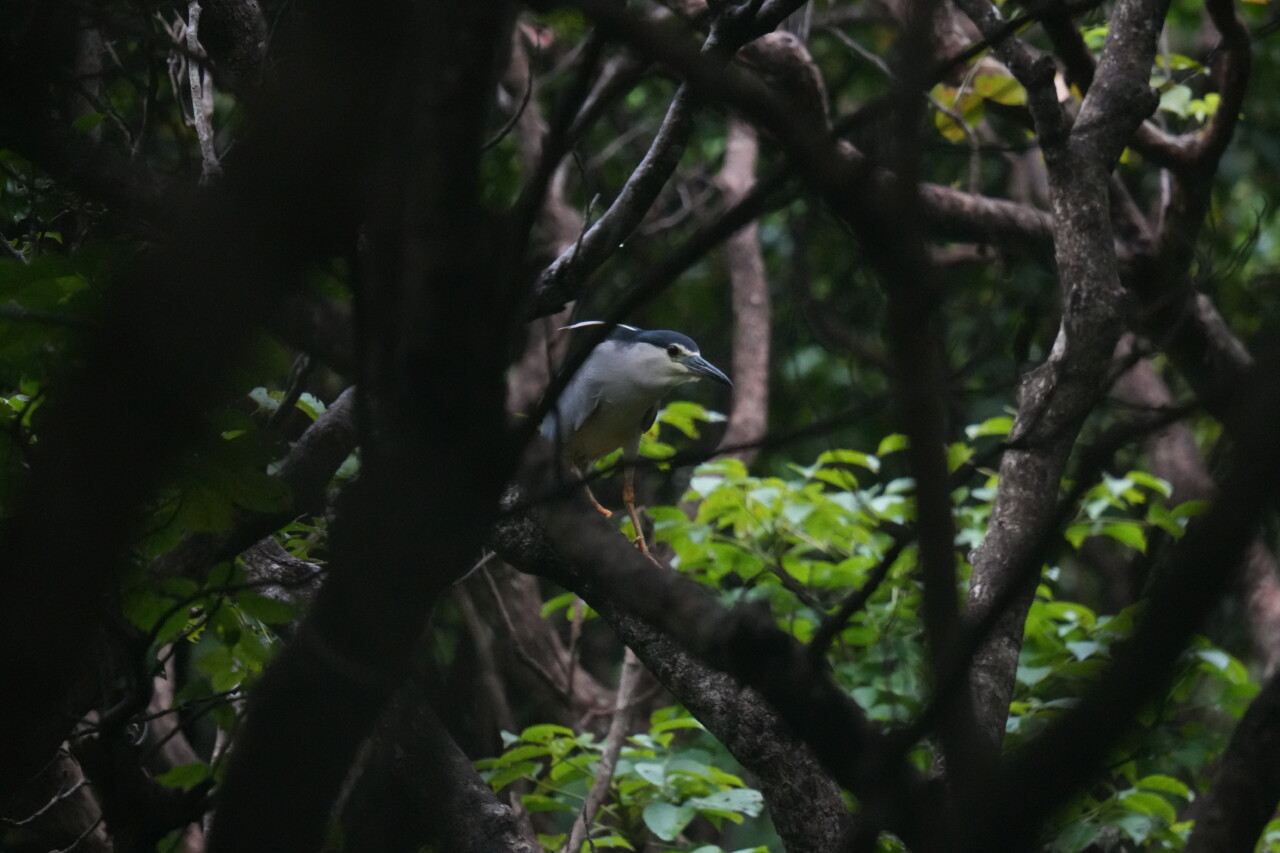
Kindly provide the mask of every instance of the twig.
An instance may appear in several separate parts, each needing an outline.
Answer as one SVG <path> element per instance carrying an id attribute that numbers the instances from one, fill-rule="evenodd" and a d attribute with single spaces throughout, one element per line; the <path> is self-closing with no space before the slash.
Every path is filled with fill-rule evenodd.
<path id="1" fill-rule="evenodd" d="M 194 707 L 209 704 L 217 704 L 227 699 L 234 699 L 234 694 L 240 691 L 238 687 L 204 696 L 193 698 L 170 708 L 131 718 L 129 723 L 140 724 L 174 714 L 186 712 Z M 93 724 L 78 729 L 71 735 L 70 740 L 76 740 L 102 731 L 102 725 Z"/>
<path id="2" fill-rule="evenodd" d="M 847 597 L 838 610 L 825 618 L 814 634 L 808 646 L 808 653 L 811 661 L 816 667 L 825 656 L 831 644 L 844 628 L 850 618 L 862 609 L 879 588 L 888 575 L 890 570 L 907 545 L 909 540 L 904 536 L 898 536 L 890 548 L 858 589 Z"/>
<path id="3" fill-rule="evenodd" d="M 614 714 L 602 748 L 602 752 L 592 787 L 587 796 L 579 820 L 575 821 L 568 841 L 563 849 L 564 853 L 576 853 L 589 835 L 589 829 L 608 793 L 624 740 L 630 733 L 630 711 L 642 668 L 634 652 L 628 647 L 625 651 L 616 699 Z"/>
<path id="4" fill-rule="evenodd" d="M 25 264 L 29 262 L 24 253 L 11 244 L 9 238 L 0 232 L 0 248 L 11 257 Z"/>
<path id="5" fill-rule="evenodd" d="M 267 429 L 273 431 L 278 430 L 294 409 L 317 365 L 315 361 L 308 354 L 304 353 L 297 356 L 292 366 L 289 386 L 279 405 L 268 420 Z"/>
<path id="6" fill-rule="evenodd" d="M 498 610 L 508 635 L 512 642 L 517 658 L 523 663 L 555 693 L 564 697 L 567 703 L 571 696 L 572 684 L 566 689 L 542 663 L 532 656 L 521 641 L 520 637 L 495 581 L 486 567 L 482 567 L 480 573 L 484 578 Z"/>
<path id="7" fill-rule="evenodd" d="M 215 181 L 221 176 L 221 168 L 215 148 L 211 118 L 213 110 L 212 81 L 197 58 L 204 55 L 198 39 L 198 28 L 201 10 L 198 0 L 190 0 L 188 7 L 188 22 L 186 30 L 186 43 L 189 54 L 187 62 L 191 93 L 193 121 L 197 132 L 202 158 L 202 170 L 199 184 L 205 186 Z"/>
<path id="8" fill-rule="evenodd" d="M 530 102 L 534 86 L 534 76 L 532 66 L 532 60 L 528 65 L 528 71 L 526 75 L 526 84 L 521 103 L 501 129 L 488 141 L 481 148 L 482 153 L 489 151 L 507 137 L 523 116 Z M 536 41 L 533 45 L 535 56 L 541 51 Z"/>
<path id="9" fill-rule="evenodd" d="M 64 801 L 80 789 L 89 784 L 88 778 L 83 776 L 67 788 L 59 792 L 48 802 L 27 817 L 19 819 L 0 818 L 0 823 L 12 827 L 20 827 L 32 823 L 59 803 Z"/>

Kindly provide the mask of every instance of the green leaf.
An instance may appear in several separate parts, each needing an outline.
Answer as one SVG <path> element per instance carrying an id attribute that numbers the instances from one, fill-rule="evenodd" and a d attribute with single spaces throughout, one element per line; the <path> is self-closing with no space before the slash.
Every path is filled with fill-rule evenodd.
<path id="1" fill-rule="evenodd" d="M 1126 522 L 1103 525 L 1100 533 L 1113 539 L 1142 553 L 1146 553 L 1147 543 L 1146 531 L 1136 523 Z"/>
<path id="2" fill-rule="evenodd" d="M 1065 644 L 1066 648 L 1073 654 L 1077 660 L 1084 660 L 1090 657 L 1104 646 L 1096 641 L 1072 641 Z"/>
<path id="3" fill-rule="evenodd" d="M 1026 104 L 1027 100 L 1027 93 L 1021 84 L 1011 76 L 1005 74 L 991 73 L 980 73 L 974 77 L 972 84 L 975 92 L 984 98 L 991 100 L 1004 105 L 1019 106 Z"/>
<path id="4" fill-rule="evenodd" d="M 1177 820 L 1176 811 L 1166 799 L 1158 794 L 1144 791 L 1132 791 L 1121 796 L 1120 801 L 1124 807 L 1134 812 L 1159 818 L 1166 824 L 1170 824 Z"/>
<path id="5" fill-rule="evenodd" d="M 984 109 L 984 98 L 971 88 L 959 89 L 940 83 L 931 90 L 935 102 L 948 110 L 937 109 L 934 114 L 935 125 L 941 134 L 950 141 L 959 143 L 966 139 L 970 129 L 982 120 Z M 963 121 L 963 125 L 957 122 L 956 115 Z"/>
<path id="6" fill-rule="evenodd" d="M 645 824 L 656 836 L 665 841 L 673 841 L 697 814 L 696 809 L 687 804 L 678 806 L 665 802 L 653 802 L 644 808 L 642 815 Z"/>
<path id="7" fill-rule="evenodd" d="M 818 471 L 813 475 L 813 479 L 827 483 L 842 491 L 855 491 L 860 487 L 857 478 L 850 472 L 843 469 L 825 468 Z"/>
<path id="8" fill-rule="evenodd" d="M 1162 65 L 1171 70 L 1194 70 L 1199 71 L 1204 70 L 1204 66 L 1199 62 L 1186 56 L 1178 54 L 1159 55 L 1156 59 L 1160 60 Z M 1167 63 L 1162 60 L 1168 59 Z"/>
<path id="9" fill-rule="evenodd" d="M 578 809 L 568 804 L 547 796 L 535 794 L 527 794 L 520 798 L 525 810 L 531 813 L 535 812 L 562 811 L 576 814 Z"/>
<path id="10" fill-rule="evenodd" d="M 1175 778 L 1165 775 L 1156 774 L 1147 776 L 1137 781 L 1136 788 L 1170 794 L 1189 801 L 1192 797 L 1191 791 L 1186 784 Z"/>
<path id="11" fill-rule="evenodd" d="M 1001 416 L 988 419 L 977 425 L 972 425 L 966 428 L 966 434 L 971 440 L 982 437 L 995 436 L 1003 437 L 1008 435 L 1012 429 L 1014 421 L 1011 416 Z"/>
<path id="12" fill-rule="evenodd" d="M 544 619 L 553 614 L 559 611 L 568 609 L 573 603 L 576 597 L 575 593 L 570 592 L 557 595 L 546 601 L 542 606 L 540 610 L 540 617 Z"/>
<path id="13" fill-rule="evenodd" d="M 292 623 L 297 615 L 294 607 L 290 603 L 267 597 L 251 591 L 242 591 L 236 597 L 235 602 L 237 607 L 251 617 L 269 625 L 278 625 Z"/>
<path id="14" fill-rule="evenodd" d="M 947 447 L 947 463 L 949 472 L 953 473 L 970 460 L 974 454 L 973 448 L 968 445 L 961 443 L 953 443 Z"/>
<path id="15" fill-rule="evenodd" d="M 1160 96 L 1159 109 L 1181 117 L 1187 116 L 1193 93 L 1187 85 L 1175 84 L 1162 91 Z"/>
<path id="16" fill-rule="evenodd" d="M 526 728 L 521 734 L 521 740 L 534 743 L 547 743 L 557 736 L 573 738 L 576 734 L 573 730 L 563 726 L 551 724 L 541 724 Z"/>
<path id="17" fill-rule="evenodd" d="M 1201 500 L 1191 500 L 1178 505 L 1170 510 L 1175 517 L 1184 518 L 1188 518 L 1204 514 L 1208 511 L 1211 505 L 1211 501 Z"/>
<path id="18" fill-rule="evenodd" d="M 1171 496 L 1172 492 L 1172 486 L 1166 481 L 1148 473 L 1140 471 L 1130 471 L 1125 476 L 1125 478 L 1139 485 L 1145 486 L 1152 491 L 1162 495 L 1167 498 Z"/>
<path id="19" fill-rule="evenodd" d="M 636 764 L 635 769 L 636 775 L 653 785 L 659 787 L 663 787 L 666 783 L 666 768 L 662 763 L 645 762 Z"/>
<path id="20" fill-rule="evenodd" d="M 880 441 L 875 456 L 882 457 L 904 449 L 908 446 L 909 441 L 906 435 L 894 433 L 887 436 Z"/>
<path id="21" fill-rule="evenodd" d="M 691 478 L 689 488 L 698 497 L 706 497 L 710 495 L 725 482 L 725 477 L 718 475 L 696 475 Z"/>
<path id="22" fill-rule="evenodd" d="M 839 449 L 827 451 L 819 455 L 817 462 L 822 465 L 855 465 L 877 473 L 880 469 L 880 461 L 874 456 L 847 449 Z"/>
<path id="23" fill-rule="evenodd" d="M 102 113 L 91 112 L 81 115 L 72 122 L 73 127 L 78 133 L 87 134 L 100 125 L 105 120 L 106 115 Z"/>
<path id="24" fill-rule="evenodd" d="M 495 760 L 495 766 L 502 767 L 536 758 L 544 757 L 551 754 L 551 750 L 548 746 L 541 744 L 525 744 L 509 750 L 505 752 Z"/>
<path id="25" fill-rule="evenodd" d="M 763 795 L 758 791 L 747 787 L 717 792 L 708 796 L 692 798 L 686 803 L 700 809 L 710 809 L 734 812 L 754 817 L 760 814 L 764 806 Z"/>
<path id="26" fill-rule="evenodd" d="M 164 787 L 189 791 L 209 779 L 210 769 L 209 765 L 203 762 L 195 762 L 176 766 L 156 777 L 155 781 Z"/>
<path id="27" fill-rule="evenodd" d="M 1072 524 L 1064 532 L 1064 538 L 1070 543 L 1072 547 L 1077 549 L 1081 547 L 1082 543 L 1092 534 L 1093 525 L 1086 522 Z"/>
<path id="28" fill-rule="evenodd" d="M 1191 101 L 1188 108 L 1190 113 L 1199 121 L 1203 122 L 1214 116 L 1218 110 L 1221 98 L 1220 94 L 1214 92 L 1207 93 L 1203 99 L 1195 99 Z"/>
<path id="29" fill-rule="evenodd" d="M 283 395 L 278 392 L 270 392 L 264 387 L 259 386 L 251 390 L 248 395 L 251 400 L 258 404 L 260 410 L 274 414 L 279 408 L 280 404 L 280 400 Z"/>
<path id="30" fill-rule="evenodd" d="M 326 409 L 324 403 L 308 392 L 303 392 L 295 404 L 297 408 L 304 412 L 313 421 L 317 419 Z"/>
<path id="31" fill-rule="evenodd" d="M 1154 501 L 1149 505 L 1146 517 L 1147 522 L 1169 534 L 1173 539 L 1178 539 L 1185 533 L 1185 529 L 1180 522 L 1163 502 Z"/>
<path id="32" fill-rule="evenodd" d="M 1019 665 L 1017 668 L 1017 681 L 1028 686 L 1033 686 L 1048 677 L 1052 671 L 1052 667 L 1036 667 Z"/>
<path id="33" fill-rule="evenodd" d="M 1050 846 L 1050 850 L 1054 853 L 1078 853 L 1093 844 L 1099 834 L 1100 828 L 1095 824 L 1084 822 L 1071 822 L 1057 834 Z"/>
<path id="34" fill-rule="evenodd" d="M 538 762 L 528 761 L 515 763 L 500 769 L 495 772 L 486 779 L 491 788 L 495 791 L 500 791 L 508 785 L 518 780 L 527 778 L 532 779 L 537 778 L 542 769 L 542 764 Z"/>
<path id="35" fill-rule="evenodd" d="M 1087 46 L 1092 50 L 1100 50 L 1104 45 L 1108 29 L 1105 24 L 1100 26 L 1082 28 L 1081 34 Z"/>
<path id="36" fill-rule="evenodd" d="M 239 686 L 243 680 L 245 674 L 234 659 L 230 648 L 220 644 L 196 660 L 196 669 L 209 676 L 212 689 L 216 692 L 223 692 Z"/>
<path id="37" fill-rule="evenodd" d="M 651 729 L 651 734 L 656 734 L 677 729 L 703 729 L 702 723 L 693 717 L 681 717 L 657 723 Z"/>
<path id="38" fill-rule="evenodd" d="M 1134 841 L 1142 845 L 1156 827 L 1155 822 L 1150 816 L 1136 813 L 1129 813 L 1122 816 L 1115 821 L 1115 825 L 1122 830 Z"/>

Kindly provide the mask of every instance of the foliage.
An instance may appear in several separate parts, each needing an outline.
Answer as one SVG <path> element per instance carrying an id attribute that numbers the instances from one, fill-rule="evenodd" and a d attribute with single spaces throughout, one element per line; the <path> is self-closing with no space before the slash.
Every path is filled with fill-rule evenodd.
<path id="1" fill-rule="evenodd" d="M 645 479 L 662 497 L 647 510 L 661 554 L 725 606 L 765 605 L 783 631 L 807 644 L 850 596 L 866 595 L 826 650 L 831 676 L 878 727 L 896 732 L 920 717 L 934 699 L 924 635 L 915 499 L 885 333 L 891 287 L 874 272 L 878 247 L 862 244 L 819 194 L 794 183 L 756 225 L 773 302 L 769 441 L 750 468 L 730 458 L 687 468 L 712 453 L 727 419 L 709 407 L 719 389 L 686 385 L 642 440 Z M 173 715 L 201 759 L 138 773 L 170 793 L 201 795 L 224 778 L 225 762 L 213 745 L 236 732 L 243 706 L 307 609 L 303 600 L 253 576 L 243 556 L 222 555 L 197 573 L 168 575 L 156 567 L 192 543 L 218 541 L 247 519 L 272 519 L 271 537 L 293 558 L 324 566 L 334 506 L 298 512 L 293 491 L 276 476 L 293 443 L 349 380 L 374 374 L 370 364 L 353 365 L 350 377 L 317 364 L 294 399 L 293 347 L 260 333 L 233 370 L 234 402 L 202 388 L 203 432 L 155 463 L 158 484 L 133 516 L 124 571 L 95 590 L 94 680 L 77 714 L 130 706 L 155 676 L 173 678 Z M 107 4 L 93 23 L 110 36 L 102 64 L 39 119 L 66 131 L 71 150 L 111 156 L 69 165 L 16 127 L 26 118 L 6 108 L 0 132 L 0 533 L 7 530 L 29 482 L 54 397 L 85 369 L 85 353 L 142 262 L 156 258 L 173 222 L 142 221 L 129 196 L 112 199 L 110 163 L 136 167 L 125 187 L 144 194 L 152 179 L 174 197 L 196 192 L 199 158 L 172 17 L 186 5 Z M 1026 623 L 1004 745 L 1014 755 L 1084 697 L 1143 618 L 1142 589 L 1208 503 L 1179 499 L 1137 448 L 1117 450 L 1095 482 L 1061 482 L 1056 497 L 1079 496 L 1050 548 Z M 944 289 L 937 326 L 947 374 L 938 389 L 953 427 L 948 437 L 958 602 L 968 593 L 971 553 L 987 534 L 1020 377 L 1053 352 L 1063 307 L 1055 265 L 1035 246 L 930 234 Z M 1227 739 L 1255 696 L 1261 667 L 1228 603 L 1182 653 L 1168 694 L 1144 709 L 1099 776 L 1055 816 L 1042 841 L 1050 852 L 1182 850 Z M 1209 211 L 1195 244 L 1188 283 L 1221 311 L 1225 326 L 1258 351 L 1280 336 L 1280 144 L 1280 105 L 1264 95 L 1280 82 L 1274 9 L 1252 1 L 1236 10 L 1251 33 L 1253 75 L 1234 141 L 1201 192 Z M 686 710 L 663 696 L 641 731 L 629 736 L 590 836 L 594 849 L 779 851 L 756 780 Z M 987 50 L 927 83 L 920 113 L 920 179 L 1043 213 L 1052 201 L 1034 179 L 1044 157 L 1029 127 L 1028 90 Z M 515 39 L 532 82 L 527 95 L 504 78 L 491 136 L 478 156 L 478 200 L 494 220 L 522 208 L 537 170 L 523 123 L 543 133 L 586 79 L 597 29 L 583 12 L 539 7 L 522 11 Z M 547 722 L 546 706 L 513 688 L 511 733 L 456 734 L 494 790 L 523 804 L 547 850 L 559 850 L 600 768 L 601 734 Z M 707 95 L 666 188 L 576 298 L 579 316 L 605 316 L 721 211 L 717 174 L 730 147 L 723 110 Z M 665 62 L 627 72 L 628 53 L 605 39 L 601 63 L 623 83 L 570 141 L 573 156 L 555 182 L 564 208 L 597 222 L 646 156 L 679 83 Z M 903 33 L 884 11 L 834 2 L 810 4 L 817 21 L 805 39 L 840 134 L 872 163 L 886 162 L 887 131 L 873 108 L 897 97 Z M 1174 0 L 1148 82 L 1159 96 L 1151 124 L 1164 134 L 1205 133 L 1225 113 L 1218 41 L 1200 4 Z M 726 264 L 709 252 L 626 322 L 688 331 L 719 364 L 732 349 Z M 491 676 L 504 614 L 469 615 L 452 590 L 437 611 L 424 680 L 466 695 L 460 684 Z M 534 607 L 585 670 L 609 684 L 620 649 L 604 624 L 569 592 L 547 586 Z M 368 271 L 360 263 L 374 228 L 363 222 L 297 277 L 331 307 L 370 311 Z M 233 172 L 259 123 L 252 96 L 215 75 L 215 145 Z M 1142 210 L 1163 210 L 1174 174 L 1133 146 L 1121 156 L 1112 188 Z M 296 4 L 263 0 L 272 31 L 271 73 L 288 70 Z M 1113 25 L 1107 7 L 1073 16 L 1084 58 L 1099 61 Z M 95 424 L 107 436 L 136 428 L 157 400 L 139 394 L 119 416 Z M 1206 459 L 1221 449 L 1221 424 L 1200 411 L 1187 420 Z M 795 171 L 775 138 L 760 133 L 759 177 Z M 531 257 L 496 261 L 535 276 L 550 249 L 535 230 Z M 1074 116 L 1086 97 L 1062 62 L 1057 94 Z M 1015 35 L 1046 55 L 1059 48 L 1044 26 L 1027 24 Z M 1133 412 L 1099 403 L 1085 427 L 1096 434 Z M 1153 359 L 1180 402 L 1194 391 L 1164 355 Z M 911 743 L 909 759 L 924 773 L 936 766 L 934 742 Z M 329 483 L 335 495 L 360 471 L 355 451 Z M 120 481 L 83 483 L 109 506 Z M 1271 822 L 1259 848 L 1280 853 L 1280 821 Z M 1099 555 L 1123 565 L 1125 584 L 1111 578 Z M 150 711 L 137 711 L 126 730 L 144 732 Z M 394 600 L 367 624 L 395 622 Z M 473 336 L 514 355 L 519 342 L 495 340 Z M 279 330 L 269 311 L 244 321 Z M 0 848 L 22 830 L 0 823 Z M 608 480 L 620 454 L 597 462 Z M 975 258 L 948 259 L 948 251 L 968 248 Z M 880 850 L 905 849 L 885 833 Z M 483 703 L 460 699 L 462 717 Z"/>
<path id="2" fill-rule="evenodd" d="M 753 477 L 737 459 L 722 459 L 696 468 L 682 506 L 651 506 L 656 540 L 672 549 L 671 567 L 707 586 L 727 606 L 766 601 L 779 626 L 804 643 L 851 591 L 864 589 L 914 515 L 913 483 L 891 470 L 907 444 L 903 435 L 888 435 L 873 454 L 844 448 L 823 452 L 809 466 L 793 465 L 788 477 Z M 1178 815 L 1208 781 L 1212 762 L 1258 689 L 1242 662 L 1201 636 L 1183 657 L 1170 696 L 1143 714 L 1138 728 L 1113 758 L 1108 775 L 1060 814 L 1046 843 L 1054 853 L 1077 853 L 1095 844 L 1134 843 L 1150 850 L 1181 850 L 1192 825 Z M 1117 476 L 1106 473 L 1084 493 L 1078 517 L 1068 525 L 1027 619 L 1006 748 L 1016 750 L 1084 695 L 1140 617 L 1141 603 L 1109 615 L 1060 596 L 1057 582 L 1091 537 L 1105 537 L 1136 553 L 1145 553 L 1151 534 L 1178 536 L 1203 504 L 1168 505 L 1169 485 L 1138 469 Z M 680 851 L 695 849 L 697 841 L 679 841 L 679 833 L 713 796 L 748 796 L 741 779 L 717 769 L 733 763 L 704 736 L 687 737 L 699 724 L 676 706 L 655 714 L 649 734 L 633 737 L 611 785 L 612 810 L 597 829 L 596 845 L 640 849 L 639 824 Z M 914 545 L 894 559 L 887 575 L 838 635 L 828 656 L 833 675 L 874 721 L 903 725 L 921 713 L 931 699 L 928 665 L 920 627 L 921 585 Z M 531 792 L 519 794 L 526 808 L 576 814 L 599 756 L 599 742 L 589 733 L 542 725 L 505 737 L 507 751 L 477 764 L 497 791 L 523 779 L 534 782 Z M 971 464 L 1005 436 L 1012 422 L 1002 416 L 970 427 L 948 455 L 967 483 L 953 490 L 960 596 L 967 587 L 964 554 L 980 540 L 989 518 L 996 480 L 994 473 Z M 717 417 L 693 404 L 680 403 L 659 414 L 658 425 L 717 421 Z M 916 766 L 927 771 L 935 759 L 931 742 L 922 742 L 911 753 Z M 544 607 L 544 619 L 565 609 L 573 598 L 563 594 Z M 646 445 L 655 458 L 669 458 L 673 448 L 653 440 Z M 543 837 L 547 850 L 558 849 L 564 835 Z"/>
<path id="3" fill-rule="evenodd" d="M 589 842 L 597 848 L 643 849 L 638 835 L 646 830 L 658 839 L 677 845 L 666 849 L 712 853 L 721 848 L 680 840 L 683 832 L 698 817 L 720 830 L 726 822 L 740 825 L 746 818 L 760 815 L 764 800 L 759 792 L 745 786 L 741 778 L 723 768 L 734 763 L 717 741 L 701 732 L 699 723 L 677 706 L 654 712 L 648 733 L 632 735 L 621 752 L 611 782 L 613 798 L 607 811 L 610 828 L 598 827 Z M 524 779 L 534 783 L 519 794 L 521 803 L 530 812 L 561 812 L 560 824 L 566 828 L 576 818 L 598 768 L 602 746 L 591 733 L 577 733 L 568 728 L 543 724 L 527 728 L 518 735 L 504 732 L 503 739 L 508 748 L 501 756 L 476 762 L 489 784 L 499 791 Z M 560 850 L 567 837 L 567 832 L 539 836 L 546 850 Z"/>

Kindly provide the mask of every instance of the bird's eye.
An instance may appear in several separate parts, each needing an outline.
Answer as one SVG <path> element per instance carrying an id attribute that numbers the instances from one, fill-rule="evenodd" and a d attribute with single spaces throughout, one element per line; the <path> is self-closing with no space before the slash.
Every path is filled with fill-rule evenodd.
<path id="1" fill-rule="evenodd" d="M 675 344 L 670 344 L 667 348 L 667 352 L 670 357 L 675 358 L 680 355 L 680 348 Z"/>

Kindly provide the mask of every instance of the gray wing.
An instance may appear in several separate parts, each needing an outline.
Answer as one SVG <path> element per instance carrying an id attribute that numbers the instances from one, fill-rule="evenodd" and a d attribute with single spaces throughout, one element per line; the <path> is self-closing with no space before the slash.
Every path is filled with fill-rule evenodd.
<path id="1" fill-rule="evenodd" d="M 656 420 L 656 417 L 661 401 L 656 404 L 645 413 L 641 428 L 641 433 L 647 432 L 653 425 Z"/>
<path id="2" fill-rule="evenodd" d="M 562 443 L 568 442 L 600 404 L 585 364 L 565 388 L 551 411 L 544 420 L 541 431 L 544 436 Z"/>

